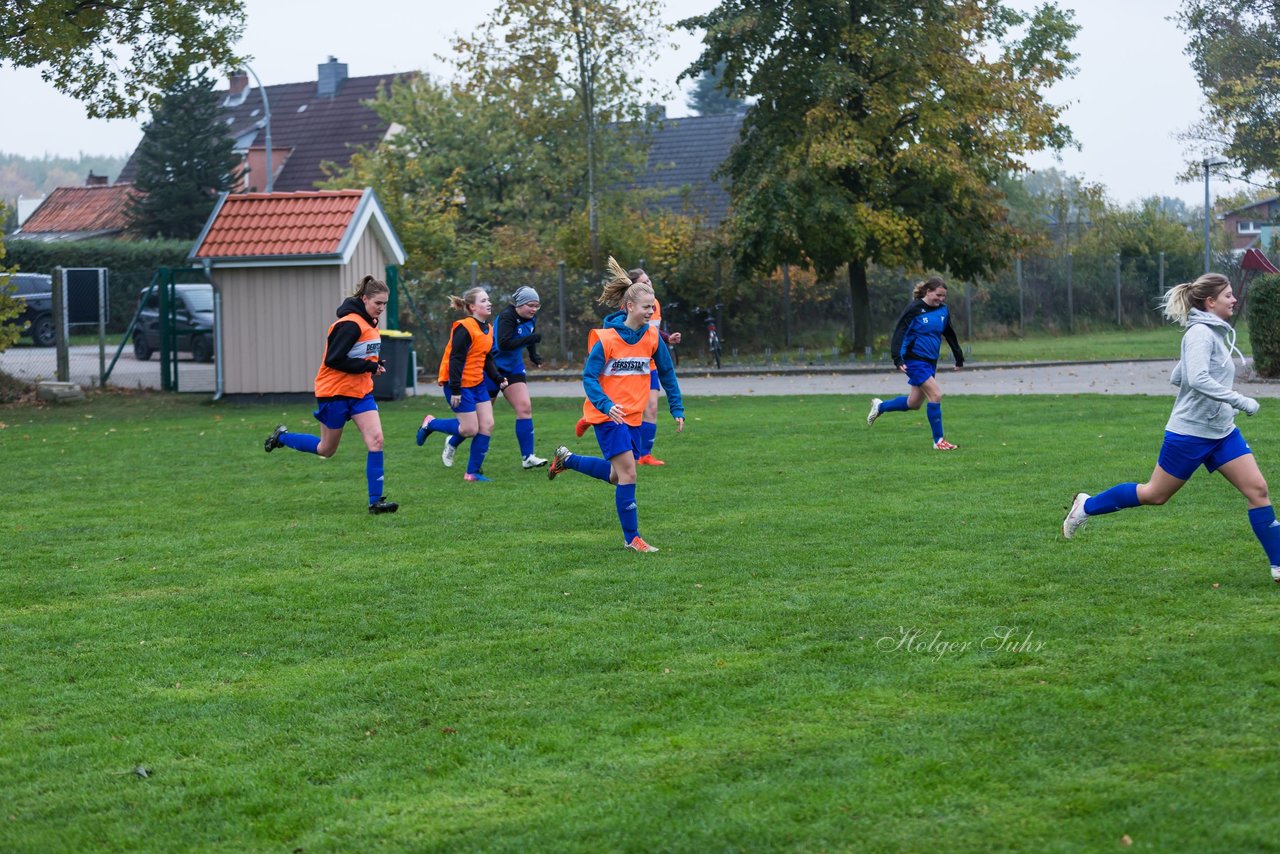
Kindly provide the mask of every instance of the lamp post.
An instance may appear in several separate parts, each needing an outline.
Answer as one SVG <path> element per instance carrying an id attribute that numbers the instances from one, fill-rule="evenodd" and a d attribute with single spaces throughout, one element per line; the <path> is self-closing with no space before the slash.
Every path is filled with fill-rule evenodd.
<path id="1" fill-rule="evenodd" d="M 1228 163 L 1228 159 L 1218 156 L 1204 158 L 1202 164 L 1204 171 L 1204 187 L 1205 191 L 1204 212 L 1204 273 L 1209 273 L 1211 265 L 1210 224 L 1211 213 L 1209 180 L 1211 169 Z"/>
<path id="2" fill-rule="evenodd" d="M 259 89 L 264 108 L 265 132 L 265 162 L 267 175 L 266 180 L 266 193 L 270 194 L 273 190 L 274 178 L 272 164 L 271 112 L 266 91 L 258 77 L 251 67 L 245 63 L 244 67 L 253 78 Z"/>

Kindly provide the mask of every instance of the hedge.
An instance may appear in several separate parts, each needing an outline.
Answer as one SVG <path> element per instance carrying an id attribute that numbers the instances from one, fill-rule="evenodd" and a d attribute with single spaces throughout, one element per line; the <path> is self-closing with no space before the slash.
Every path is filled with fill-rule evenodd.
<path id="1" fill-rule="evenodd" d="M 1256 277 L 1250 285 L 1248 301 L 1248 321 L 1255 369 L 1261 376 L 1272 377 L 1280 376 L 1280 275 L 1268 274 Z"/>
<path id="2" fill-rule="evenodd" d="M 15 239 L 5 241 L 6 263 L 16 266 L 20 271 L 49 274 L 56 267 L 106 267 L 109 271 L 108 332 L 123 332 L 136 309 L 140 290 L 150 283 L 156 269 L 160 267 L 183 267 L 193 243 L 187 240 L 120 241 L 112 240 L 59 241 L 50 242 Z"/>

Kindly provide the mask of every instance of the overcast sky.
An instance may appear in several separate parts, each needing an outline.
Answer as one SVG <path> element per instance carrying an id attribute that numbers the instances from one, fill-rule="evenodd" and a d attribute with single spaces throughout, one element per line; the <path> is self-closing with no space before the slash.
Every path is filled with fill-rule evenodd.
<path id="1" fill-rule="evenodd" d="M 1060 168 L 1105 186 L 1113 200 L 1126 203 L 1151 195 L 1177 196 L 1194 205 L 1203 204 L 1203 183 L 1179 184 L 1176 179 L 1189 156 L 1175 136 L 1197 120 L 1203 99 L 1183 50 L 1186 38 L 1168 18 L 1177 11 L 1179 0 L 1059 0 L 1060 7 L 1074 9 L 1081 30 L 1075 43 L 1079 73 L 1050 92 L 1053 102 L 1071 102 L 1066 117 L 1082 149 L 1064 153 Z M 443 78 L 450 69 L 435 56 L 448 53 L 452 34 L 471 32 L 497 4 L 497 0 L 360 0 L 308 0 L 303 5 L 287 0 L 246 0 L 248 24 L 240 50 L 255 57 L 251 65 L 266 85 L 315 80 L 316 66 L 331 55 L 348 64 L 351 77 L 421 69 Z M 140 121 L 88 121 L 81 105 L 55 92 L 35 71 L 0 68 L 0 99 L 6 116 L 0 136 L 0 152 L 27 155 L 128 154 L 141 138 Z M 698 54 L 698 40 L 681 32 L 670 49 L 651 58 L 654 77 L 672 93 L 667 103 L 669 116 L 686 115 L 685 92 L 676 89 L 675 78 Z M 714 9 L 715 0 L 666 0 L 667 22 Z M 1044 154 L 1030 161 L 1034 169 L 1056 164 L 1052 157 Z M 1214 177 L 1213 194 L 1229 190 L 1226 182 Z M 1035 0 L 1009 0 L 1016 8 L 1031 9 Z"/>

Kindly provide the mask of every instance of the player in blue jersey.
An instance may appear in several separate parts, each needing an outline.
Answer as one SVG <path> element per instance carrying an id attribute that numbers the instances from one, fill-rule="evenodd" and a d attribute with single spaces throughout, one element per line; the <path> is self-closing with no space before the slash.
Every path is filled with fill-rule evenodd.
<path id="1" fill-rule="evenodd" d="M 913 287 L 913 299 L 899 318 L 892 338 L 891 349 L 895 366 L 908 377 L 909 393 L 886 401 L 874 397 L 866 420 L 869 427 L 885 412 L 916 410 L 927 400 L 926 411 L 932 431 L 934 446 L 937 450 L 955 450 L 957 446 L 947 441 L 943 433 L 941 406 L 942 393 L 935 376 L 944 336 L 953 354 L 956 371 L 963 366 L 964 359 L 946 307 L 947 286 L 941 278 L 933 277 Z"/>

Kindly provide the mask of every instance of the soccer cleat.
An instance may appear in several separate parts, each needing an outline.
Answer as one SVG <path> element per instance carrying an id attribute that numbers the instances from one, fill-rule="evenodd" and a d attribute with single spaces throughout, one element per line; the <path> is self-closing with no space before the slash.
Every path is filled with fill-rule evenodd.
<path id="1" fill-rule="evenodd" d="M 284 425 L 278 425 L 266 439 L 264 443 L 264 448 L 265 452 L 269 453 L 276 448 L 284 447 L 283 443 L 279 440 L 281 435 L 288 432 Z"/>
<path id="2" fill-rule="evenodd" d="M 481 473 L 471 473 L 469 472 L 464 475 L 464 481 L 471 482 L 483 482 L 487 483 L 492 481 Z"/>
<path id="3" fill-rule="evenodd" d="M 559 474 L 565 470 L 567 459 L 573 455 L 566 446 L 559 446 L 555 451 L 548 470 L 548 476 L 549 480 L 553 480 Z"/>
<path id="4" fill-rule="evenodd" d="M 644 454 L 636 460 L 636 465 L 659 466 L 664 466 L 666 462 L 656 458 L 651 454 Z"/>
<path id="5" fill-rule="evenodd" d="M 1271 566 L 1271 577 L 1276 583 L 1280 583 L 1280 566 Z"/>
<path id="6" fill-rule="evenodd" d="M 880 415 L 880 407 L 883 402 L 881 398 L 872 398 L 871 405 L 869 413 L 866 418 L 866 422 L 868 426 L 871 426 Z"/>
<path id="7" fill-rule="evenodd" d="M 958 449 L 959 447 L 947 441 L 943 438 L 938 440 L 934 445 L 935 450 L 949 451 Z"/>
<path id="8" fill-rule="evenodd" d="M 368 510 L 370 514 L 374 515 L 397 512 L 399 504 L 393 502 L 387 501 L 385 496 L 381 496 L 377 501 L 370 504 Z"/>
<path id="9" fill-rule="evenodd" d="M 417 429 L 416 442 L 418 446 L 422 446 L 432 431 L 429 425 L 434 418 L 433 416 L 429 415 L 424 418 L 423 424 Z"/>
<path id="10" fill-rule="evenodd" d="M 1084 508 L 1085 502 L 1090 496 L 1085 493 L 1078 493 L 1074 497 L 1070 508 L 1062 524 L 1062 531 L 1064 538 L 1069 539 L 1087 522 L 1088 516 Z"/>
<path id="11" fill-rule="evenodd" d="M 548 460 L 537 456 L 533 454 L 529 454 L 523 458 L 522 463 L 523 468 L 528 469 L 536 468 L 538 467 L 548 465 Z"/>
<path id="12" fill-rule="evenodd" d="M 444 448 L 442 452 L 442 462 L 445 467 L 452 467 L 454 460 L 457 448 L 452 444 L 450 440 L 452 436 L 446 434 Z"/>
<path id="13" fill-rule="evenodd" d="M 575 433 L 578 438 L 583 436 L 590 425 L 588 421 L 584 418 L 580 418 L 575 425 Z"/>
<path id="14" fill-rule="evenodd" d="M 644 553 L 653 552 L 659 552 L 658 548 L 651 545 L 644 541 L 641 537 L 637 535 L 630 542 L 626 544 L 624 548 Z"/>

